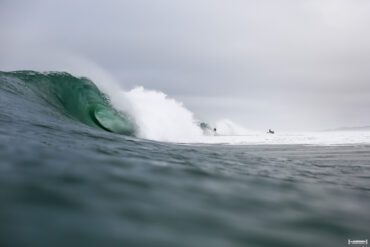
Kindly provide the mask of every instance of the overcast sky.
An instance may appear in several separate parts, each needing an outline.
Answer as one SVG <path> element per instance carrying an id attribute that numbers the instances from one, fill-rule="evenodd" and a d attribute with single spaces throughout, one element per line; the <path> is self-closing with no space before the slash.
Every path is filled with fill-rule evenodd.
<path id="1" fill-rule="evenodd" d="M 164 92 L 168 95 L 183 102 L 187 108 L 194 112 L 197 118 L 212 121 L 223 118 L 228 118 L 250 129 L 313 130 L 344 126 L 370 125 L 370 0 L 187 0 L 75 1 L 34 1 L 0 0 L 0 70 L 36 69 L 41 70 L 70 70 L 67 65 L 60 65 L 66 54 L 82 58 L 96 64 L 113 76 L 127 89 L 139 85 Z"/>

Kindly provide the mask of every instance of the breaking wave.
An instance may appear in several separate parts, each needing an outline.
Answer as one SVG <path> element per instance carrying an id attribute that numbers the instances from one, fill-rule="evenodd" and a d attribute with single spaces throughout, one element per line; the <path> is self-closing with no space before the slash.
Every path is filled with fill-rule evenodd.
<path id="1" fill-rule="evenodd" d="M 286 133 L 278 132 L 273 135 L 249 130 L 227 119 L 212 123 L 203 122 L 196 119 L 191 111 L 185 108 L 182 103 L 170 98 L 162 92 L 144 89 L 143 87 L 138 87 L 128 91 L 122 89 L 114 83 L 100 79 L 93 81 L 85 77 L 77 77 L 65 72 L 13 71 L 15 72 L 0 72 L 0 97 L 6 97 L 6 93 L 11 93 L 23 101 L 21 109 L 17 109 L 21 115 L 32 111 L 27 102 L 32 102 L 49 108 L 54 113 L 65 116 L 97 129 L 124 135 L 159 141 L 165 141 L 181 143 L 205 143 L 214 144 L 218 143 L 237 144 L 324 144 L 370 143 L 370 132 L 338 132 Z M 36 118 L 53 120 L 42 110 L 34 114 Z M 12 104 L 12 99 L 4 99 L 7 103 Z"/>
<path id="2" fill-rule="evenodd" d="M 137 128 L 131 116 L 125 112 L 119 111 L 112 107 L 108 97 L 99 90 L 94 83 L 87 78 L 83 77 L 79 78 L 63 72 L 55 72 L 41 73 L 33 71 L 17 71 L 15 72 L 0 72 L 1 84 L 2 87 L 13 88 L 17 85 L 17 90 L 12 91 L 18 95 L 30 98 L 35 95 L 40 100 L 39 103 L 53 108 L 60 113 L 66 115 L 87 125 L 107 131 L 127 135 L 136 135 Z M 33 93 L 33 95 L 27 94 L 29 88 Z"/>
<path id="3" fill-rule="evenodd" d="M 37 102 L 52 108 L 54 111 L 72 118 L 92 127 L 115 133 L 153 140 L 164 141 L 183 142 L 190 141 L 203 135 L 200 125 L 194 118 L 192 113 L 183 106 L 183 104 L 173 99 L 168 98 L 164 93 L 150 90 L 146 90 L 142 87 L 135 88 L 129 91 L 117 90 L 117 85 L 110 85 L 110 83 L 99 82 L 97 85 L 105 85 L 101 88 L 107 92 L 102 92 L 91 80 L 85 77 L 77 77 L 65 72 L 47 72 L 43 73 L 34 71 L 15 71 L 13 72 L 0 72 L 0 83 L 1 88 L 11 90 L 19 96 L 27 99 L 36 98 Z M 12 90 L 13 87 L 17 87 L 17 90 Z M 32 91 L 30 95 L 27 91 Z"/>

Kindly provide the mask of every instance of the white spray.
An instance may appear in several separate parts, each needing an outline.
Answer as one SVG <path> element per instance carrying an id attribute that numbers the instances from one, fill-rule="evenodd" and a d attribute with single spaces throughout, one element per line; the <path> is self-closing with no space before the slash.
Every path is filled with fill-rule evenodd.
<path id="1" fill-rule="evenodd" d="M 202 136 L 202 132 L 200 128 L 196 123 L 191 112 L 184 107 L 183 104 L 173 99 L 169 98 L 162 92 L 146 90 L 142 87 L 137 87 L 125 93 L 125 96 L 129 101 L 132 107 L 131 115 L 134 115 L 136 122 L 139 127 L 139 137 L 155 140 L 181 142 L 187 142 L 193 140 L 198 137 Z"/>

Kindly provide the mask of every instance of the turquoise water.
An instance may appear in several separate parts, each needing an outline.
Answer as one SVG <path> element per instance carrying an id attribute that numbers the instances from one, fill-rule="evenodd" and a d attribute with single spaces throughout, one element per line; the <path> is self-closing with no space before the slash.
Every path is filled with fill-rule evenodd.
<path id="1" fill-rule="evenodd" d="M 179 144 L 149 141 L 135 137 L 136 125 L 127 113 L 117 111 L 111 106 L 108 98 L 87 78 L 77 78 L 65 73 L 45 73 L 29 72 L 0 73 L 0 246 L 233 246 L 347 246 L 348 239 L 369 239 L 370 232 L 370 146 L 365 144 L 328 146 L 302 145 L 233 145 Z"/>

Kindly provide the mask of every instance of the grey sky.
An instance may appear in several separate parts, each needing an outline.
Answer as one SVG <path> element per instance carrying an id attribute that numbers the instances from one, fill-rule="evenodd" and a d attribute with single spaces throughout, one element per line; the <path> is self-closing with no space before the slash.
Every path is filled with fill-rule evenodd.
<path id="1" fill-rule="evenodd" d="M 274 128 L 288 130 L 309 130 L 351 125 L 370 125 L 370 1 L 366 0 L 216 0 L 195 0 L 75 1 L 0 1 L 0 70 L 30 69 L 49 70 L 51 64 L 58 64 L 58 53 L 75 54 L 96 63 L 120 81 L 127 89 L 139 84 L 147 88 L 159 90 L 183 102 L 198 118 L 212 121 L 223 118 L 234 120 L 247 128 L 258 129 Z M 61 65 L 60 69 L 69 69 Z"/>

